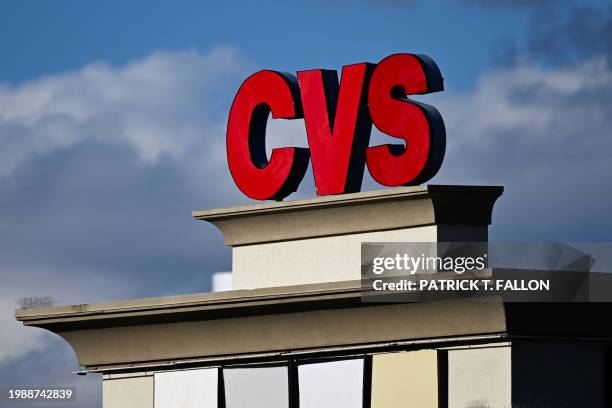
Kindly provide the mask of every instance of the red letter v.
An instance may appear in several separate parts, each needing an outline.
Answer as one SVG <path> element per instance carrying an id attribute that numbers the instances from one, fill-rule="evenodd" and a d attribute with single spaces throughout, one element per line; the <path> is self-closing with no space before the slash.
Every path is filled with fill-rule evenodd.
<path id="1" fill-rule="evenodd" d="M 371 121 L 367 107 L 367 91 L 371 74 L 375 66 L 368 63 L 343 66 L 341 84 L 338 84 L 337 72 L 332 70 L 316 70 L 302 71 L 297 74 L 300 90 L 317 194 L 324 195 L 355 192 L 360 190 L 363 176 L 365 159 L 365 150 L 368 146 L 371 128 Z"/>

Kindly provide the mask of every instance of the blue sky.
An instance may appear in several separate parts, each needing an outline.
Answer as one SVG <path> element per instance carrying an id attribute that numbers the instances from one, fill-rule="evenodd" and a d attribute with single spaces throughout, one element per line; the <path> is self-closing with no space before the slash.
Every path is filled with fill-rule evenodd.
<path id="1" fill-rule="evenodd" d="M 116 66 L 143 57 L 156 50 L 207 49 L 221 45 L 236 46 L 256 61 L 256 66 L 293 71 L 323 66 L 338 67 L 348 63 L 368 60 L 374 62 L 389 54 L 401 50 L 432 55 L 444 70 L 448 86 L 463 87 L 472 86 L 479 74 L 493 63 L 495 47 L 501 42 L 509 39 L 524 43 L 529 13 L 529 8 L 502 7 L 492 10 L 456 0 L 435 2 L 389 1 L 368 2 L 364 1 L 325 0 L 280 2 L 267 0 L 254 2 L 150 1 L 112 1 L 101 2 L 84 1 L 42 2 L 23 1 L 7 3 L 0 19 L 3 34 L 0 38 L 0 48 L 7 57 L 0 68 L 0 79 L 15 83 L 45 75 L 77 69 L 93 61 L 104 60 Z"/>
<path id="2" fill-rule="evenodd" d="M 506 190 L 495 207 L 490 234 L 495 241 L 612 241 L 611 135 L 612 99 L 612 9 L 609 1 L 529 0 L 370 1 L 324 0 L 298 2 L 225 2 L 177 1 L 37 1 L 3 2 L 0 21 L 0 161 L 0 385 L 58 383 L 78 386 L 78 407 L 101 407 L 98 378 L 72 376 L 68 371 L 78 368 L 68 344 L 43 331 L 20 326 L 14 319 L 15 300 L 22 296 L 55 296 L 60 303 L 76 303 L 143 296 L 155 296 L 210 290 L 211 273 L 230 269 L 230 252 L 215 227 L 192 220 L 191 210 L 251 203 L 233 185 L 225 160 L 225 125 L 231 101 L 242 80 L 261 67 L 292 72 L 312 68 L 341 69 L 342 65 L 365 61 L 376 62 L 394 52 L 426 53 L 437 62 L 445 79 L 445 92 L 419 97 L 439 109 L 447 127 L 447 154 L 441 170 L 431 183 L 484 184 L 503 185 Z M 267 126 L 270 146 L 307 145 L 302 121 L 273 121 Z M 295 197 L 314 197 L 312 175 L 308 173 Z M 363 190 L 380 188 L 366 175 Z M 374 142 L 385 137 L 373 132 Z"/>

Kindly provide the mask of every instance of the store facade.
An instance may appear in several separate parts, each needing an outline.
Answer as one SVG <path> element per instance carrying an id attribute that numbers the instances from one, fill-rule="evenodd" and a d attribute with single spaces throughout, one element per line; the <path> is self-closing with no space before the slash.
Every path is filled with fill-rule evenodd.
<path id="1" fill-rule="evenodd" d="M 399 407 L 610 407 L 610 338 L 612 331 L 605 322 L 609 304 L 510 303 L 498 296 L 434 300 L 423 302 L 364 302 L 360 257 L 363 242 L 487 242 L 495 201 L 503 194 L 502 186 L 446 186 L 425 184 L 440 167 L 444 155 L 445 133 L 443 122 L 435 108 L 409 100 L 406 96 L 442 90 L 441 73 L 428 57 L 397 53 L 376 64 L 354 64 L 343 68 L 341 83 L 334 71 L 317 70 L 300 72 L 297 76 L 265 70 L 247 79 L 236 96 L 228 124 L 228 163 L 237 185 L 248 197 L 275 202 L 193 212 L 196 219 L 214 224 L 222 233 L 226 245 L 232 246 L 232 291 L 33 309 L 20 309 L 15 314 L 25 325 L 44 328 L 64 338 L 73 347 L 84 373 L 103 373 L 104 408 L 160 408 L 223 407 L 232 408 Z M 290 148 L 274 149 L 269 158 L 265 148 L 265 124 L 268 117 L 305 120 L 310 149 Z M 311 160 L 318 198 L 282 202 L 299 184 Z M 368 147 L 371 125 L 405 143 L 402 149 L 390 145 Z M 397 188 L 359 193 L 365 166 L 378 183 Z"/>

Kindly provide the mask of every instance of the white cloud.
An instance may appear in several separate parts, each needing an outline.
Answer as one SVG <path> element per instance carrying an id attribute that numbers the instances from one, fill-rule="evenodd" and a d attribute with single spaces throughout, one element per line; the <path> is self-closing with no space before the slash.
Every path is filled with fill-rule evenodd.
<path id="1" fill-rule="evenodd" d="M 78 71 L 37 79 L 16 87 L 4 84 L 0 89 L 0 176 L 10 175 L 20 164 L 36 155 L 47 154 L 56 149 L 60 149 L 90 138 L 105 143 L 128 143 L 136 149 L 143 160 L 154 161 L 164 154 L 179 158 L 191 149 L 208 143 L 207 137 L 212 129 L 219 131 L 218 99 L 220 93 L 226 93 L 243 75 L 247 63 L 235 49 L 219 48 L 203 55 L 195 51 L 177 52 L 156 52 L 143 59 L 116 68 L 101 62 L 91 64 Z"/>
<path id="2" fill-rule="evenodd" d="M 553 129 L 557 124 L 567 120 L 562 115 L 566 113 L 577 114 L 584 106 L 584 100 L 572 100 L 588 92 L 596 95 L 600 92 L 607 93 L 612 85 L 612 73 L 605 58 L 597 58 L 579 65 L 548 69 L 528 64 L 487 72 L 478 82 L 475 91 L 461 94 L 450 91 L 438 96 L 438 104 L 443 113 L 451 137 L 457 133 L 462 140 L 468 137 L 481 143 L 497 143 L 496 139 L 491 137 L 483 138 L 483 133 L 489 131 L 512 130 L 520 126 L 530 130 L 526 133 L 540 132 L 545 133 Z M 575 130 L 583 132 L 585 128 L 576 123 Z M 555 138 L 555 135 L 548 135 L 546 139 Z M 608 106 L 600 106 L 602 112 Z"/>
<path id="3" fill-rule="evenodd" d="M 588 240 L 609 238 L 610 203 L 612 196 L 608 188 L 612 165 L 609 156 L 612 146 L 608 122 L 612 114 L 612 71 L 607 60 L 603 56 L 579 64 L 550 68 L 524 63 L 517 66 L 491 71 L 483 75 L 473 91 L 462 92 L 447 91 L 427 99 L 441 111 L 447 127 L 447 155 L 441 171 L 435 182 L 502 184 L 506 186 L 506 191 L 495 211 L 498 237 L 510 239 Z"/>

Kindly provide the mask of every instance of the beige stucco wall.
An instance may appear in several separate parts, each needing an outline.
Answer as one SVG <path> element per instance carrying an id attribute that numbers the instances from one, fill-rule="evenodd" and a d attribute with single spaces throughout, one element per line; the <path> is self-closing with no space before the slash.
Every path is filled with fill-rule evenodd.
<path id="1" fill-rule="evenodd" d="M 395 241 L 412 242 L 437 242 L 438 226 L 426 226 L 413 228 L 298 240 L 234 247 L 232 257 L 232 278 L 233 289 L 247 289 L 328 282 L 360 279 L 361 242 L 391 242 Z"/>
<path id="2" fill-rule="evenodd" d="M 103 408 L 154 408 L 154 380 L 153 376 L 145 376 L 143 377 L 137 377 L 113 379 L 105 379 L 103 382 Z"/>
<path id="3" fill-rule="evenodd" d="M 372 408 L 438 408 L 438 363 L 436 350 L 423 350 L 419 351 L 382 354 L 373 356 L 372 367 Z"/>

